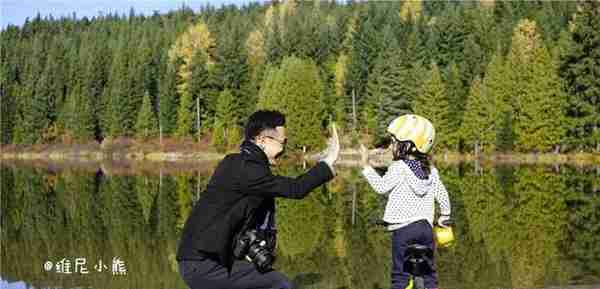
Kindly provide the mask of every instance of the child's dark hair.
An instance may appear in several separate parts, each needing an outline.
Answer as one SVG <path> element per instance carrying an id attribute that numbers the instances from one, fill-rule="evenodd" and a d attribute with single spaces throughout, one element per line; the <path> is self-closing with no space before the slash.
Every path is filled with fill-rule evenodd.
<path id="1" fill-rule="evenodd" d="M 426 154 L 420 153 L 416 148 L 415 144 L 411 141 L 400 141 L 392 136 L 392 141 L 393 147 L 392 152 L 394 161 L 399 160 L 404 160 L 411 159 L 418 160 L 424 173 L 429 176 L 431 169 L 431 162 L 430 157 Z"/>
<path id="2" fill-rule="evenodd" d="M 252 140 L 262 132 L 262 131 L 270 129 L 274 129 L 279 126 L 285 126 L 285 117 L 282 113 L 278 111 L 264 110 L 259 110 L 252 114 L 249 118 L 245 127 L 245 140 Z"/>

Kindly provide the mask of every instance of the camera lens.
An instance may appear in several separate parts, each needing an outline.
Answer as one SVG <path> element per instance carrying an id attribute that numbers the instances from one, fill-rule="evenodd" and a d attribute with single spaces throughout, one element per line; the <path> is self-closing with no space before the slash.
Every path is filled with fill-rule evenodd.
<path id="1" fill-rule="evenodd" d="M 252 260 L 252 262 L 256 265 L 258 270 L 263 272 L 271 268 L 272 262 L 273 264 L 274 259 L 273 255 L 264 247 L 263 247 L 258 244 L 253 244 L 250 248 L 248 255 Z"/>

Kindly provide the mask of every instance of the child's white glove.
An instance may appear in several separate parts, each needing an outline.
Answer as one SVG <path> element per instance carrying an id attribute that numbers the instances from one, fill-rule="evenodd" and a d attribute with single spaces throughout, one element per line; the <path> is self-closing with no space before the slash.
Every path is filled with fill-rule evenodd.
<path id="1" fill-rule="evenodd" d="M 442 215 L 438 218 L 437 223 L 437 225 L 444 228 L 449 227 L 449 224 L 447 223 L 450 219 L 450 216 L 448 215 Z"/>

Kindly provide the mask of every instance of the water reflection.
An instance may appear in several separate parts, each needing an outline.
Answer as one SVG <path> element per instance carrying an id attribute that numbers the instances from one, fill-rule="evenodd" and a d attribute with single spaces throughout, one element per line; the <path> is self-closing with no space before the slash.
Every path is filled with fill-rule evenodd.
<path id="1" fill-rule="evenodd" d="M 194 202 L 200 195 L 210 176 L 212 165 L 180 170 L 147 170 L 137 175 L 125 170 L 112 169 L 110 175 L 99 169 L 45 169 L 20 165 L 1 168 L 2 244 L 1 288 L 25 288 L 24 284 L 39 288 L 186 288 L 177 273 L 174 258 L 179 232 Z M 441 288 L 536 288 L 570 284 L 599 284 L 600 280 L 600 180 L 597 168 L 522 166 L 485 167 L 462 165 L 439 168 L 452 200 L 457 240 L 455 247 L 438 251 L 438 262 Z M 390 265 L 390 235 L 372 225 L 372 220 L 382 215 L 385 199 L 369 190 L 356 169 L 341 169 L 338 177 L 326 187 L 319 188 L 303 201 L 278 200 L 279 241 L 277 267 L 288 275 L 301 288 L 388 288 Z M 71 274 L 57 273 L 54 267 L 48 271 L 43 266 L 48 262 L 54 264 L 64 259 L 72 261 Z M 110 271 L 114 257 L 123 260 L 127 275 L 115 275 Z M 74 272 L 76 258 L 85 258 L 88 274 Z M 301 167 L 278 167 L 279 173 L 293 175 L 301 172 Z M 96 270 L 99 260 L 108 265 L 105 271 Z"/>

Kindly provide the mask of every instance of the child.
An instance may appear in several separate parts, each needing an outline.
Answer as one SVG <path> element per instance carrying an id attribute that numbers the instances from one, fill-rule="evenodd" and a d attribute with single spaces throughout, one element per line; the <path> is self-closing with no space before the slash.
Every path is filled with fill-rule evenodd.
<path id="1" fill-rule="evenodd" d="M 404 256 L 407 246 L 414 243 L 425 245 L 434 251 L 434 242 L 432 229 L 434 216 L 434 200 L 439 203 L 441 210 L 441 215 L 438 220 L 439 226 L 445 226 L 445 221 L 449 220 L 451 212 L 450 204 L 447 191 L 441 181 L 436 168 L 431 165 L 428 155 L 433 145 L 435 133 L 434 128 L 430 121 L 418 115 L 408 114 L 396 118 L 389 124 L 387 131 L 391 134 L 392 142 L 391 147 L 394 160 L 382 178 L 368 163 L 368 153 L 365 147 L 361 144 L 361 161 L 363 168 L 362 173 L 372 188 L 380 194 L 389 194 L 383 219 L 388 224 L 387 229 L 392 232 L 392 250 L 393 266 L 391 274 L 392 289 L 403 289 L 407 286 L 410 275 L 403 270 Z M 426 288 L 438 288 L 435 266 L 431 273 L 424 276 L 424 284 Z"/>

